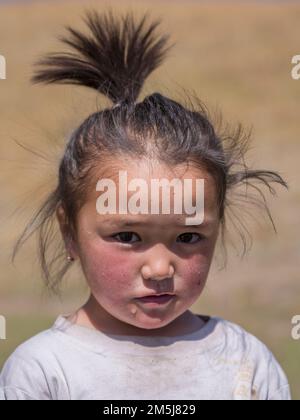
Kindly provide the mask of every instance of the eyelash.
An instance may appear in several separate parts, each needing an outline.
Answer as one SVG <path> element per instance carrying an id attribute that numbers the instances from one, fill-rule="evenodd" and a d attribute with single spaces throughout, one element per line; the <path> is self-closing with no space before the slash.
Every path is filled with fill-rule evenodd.
<path id="1" fill-rule="evenodd" d="M 198 243 L 205 238 L 204 236 L 197 233 L 191 232 L 186 232 L 182 234 L 177 237 L 180 237 L 184 235 L 196 235 L 198 236 L 198 240 L 195 242 L 180 242 L 189 245 L 193 245 Z M 133 232 L 120 232 L 112 236 L 112 238 L 115 238 L 123 234 L 135 235 L 139 237 L 139 235 Z M 123 241 L 125 242 L 120 241 L 119 242 L 127 244 L 133 244 L 137 242 L 139 241 L 129 242 Z"/>

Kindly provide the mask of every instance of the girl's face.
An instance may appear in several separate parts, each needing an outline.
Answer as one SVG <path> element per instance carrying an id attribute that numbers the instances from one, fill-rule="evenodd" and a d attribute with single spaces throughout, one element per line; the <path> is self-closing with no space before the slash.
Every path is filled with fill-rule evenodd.
<path id="1" fill-rule="evenodd" d="M 103 326 L 110 325 L 117 328 L 122 325 L 137 327 L 137 331 L 155 329 L 167 326 L 184 314 L 200 295 L 205 285 L 211 263 L 218 234 L 219 224 L 214 182 L 208 173 L 197 169 L 178 166 L 172 170 L 155 162 L 125 160 L 113 163 L 118 170 L 114 171 L 111 167 L 101 168 L 101 175 L 95 178 L 94 192 L 90 193 L 85 204 L 78 213 L 77 226 L 78 239 L 73 249 L 79 258 L 94 300 L 97 306 L 97 315 Z M 175 178 L 183 179 L 193 179 L 193 197 L 197 177 L 204 180 L 204 222 L 196 227 L 185 225 L 185 218 L 192 216 L 187 214 L 183 205 L 183 214 L 174 214 L 172 201 L 170 214 L 145 214 L 99 214 L 96 209 L 96 201 L 102 193 L 96 191 L 96 183 L 101 178 L 108 178 L 114 181 L 117 188 L 117 203 L 118 205 L 119 170 L 126 171 L 128 183 L 137 178 L 145 180 L 150 194 L 151 179 L 165 178 L 170 181 Z M 156 294 L 171 294 L 171 297 L 155 302 L 140 298 Z M 127 192 L 129 200 L 134 192 Z"/>

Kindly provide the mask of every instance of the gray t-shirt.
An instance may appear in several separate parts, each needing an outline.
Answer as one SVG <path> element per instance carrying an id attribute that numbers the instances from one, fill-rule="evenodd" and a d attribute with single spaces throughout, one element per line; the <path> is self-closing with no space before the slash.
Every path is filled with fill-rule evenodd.
<path id="1" fill-rule="evenodd" d="M 284 373 L 272 354 L 260 341 L 237 325 L 216 317 L 211 317 L 201 329 L 189 334 L 173 337 L 145 337 L 110 335 L 70 323 L 65 317 L 59 316 L 52 328 L 41 333 L 19 346 L 6 362 L 0 376 L 0 399 L 15 400 L 116 400 L 121 399 L 140 400 L 144 399 L 197 400 L 211 399 L 216 400 L 247 400 L 251 399 L 270 400 L 291 400 L 288 382 Z"/>

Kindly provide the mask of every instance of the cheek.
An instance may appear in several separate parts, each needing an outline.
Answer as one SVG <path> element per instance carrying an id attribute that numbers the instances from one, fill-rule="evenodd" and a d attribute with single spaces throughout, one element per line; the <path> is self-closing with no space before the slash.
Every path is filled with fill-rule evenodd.
<path id="1" fill-rule="evenodd" d="M 184 287 L 191 292 L 192 291 L 201 290 L 205 285 L 209 270 L 210 266 L 210 260 L 205 256 L 201 255 L 197 255 L 192 258 L 187 262 L 186 262 L 180 277 L 184 279 Z"/>
<path id="2" fill-rule="evenodd" d="M 104 294 L 108 294 L 112 297 L 117 296 L 125 290 L 131 287 L 131 278 L 133 284 L 134 274 L 134 263 L 129 256 L 129 254 L 123 251 L 117 250 L 115 246 L 106 245 L 100 247 L 97 243 L 97 246 L 93 245 L 86 246 L 82 261 L 82 268 L 92 292 Z"/>
<path id="3" fill-rule="evenodd" d="M 206 246 L 203 247 L 201 254 L 196 255 L 191 258 L 187 267 L 187 275 L 192 283 L 203 288 L 206 282 L 207 277 L 209 272 L 213 257 L 214 253 L 215 245 L 215 240 L 213 241 L 209 241 Z"/>

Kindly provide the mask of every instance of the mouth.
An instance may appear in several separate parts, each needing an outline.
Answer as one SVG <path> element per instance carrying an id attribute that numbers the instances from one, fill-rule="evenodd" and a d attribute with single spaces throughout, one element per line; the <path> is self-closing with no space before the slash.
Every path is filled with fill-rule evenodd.
<path id="1" fill-rule="evenodd" d="M 157 306 L 165 304 L 169 302 L 175 298 L 175 295 L 173 294 L 162 294 L 158 295 L 150 295 L 138 298 L 136 298 L 136 300 L 144 304 L 146 304 L 152 306 Z"/>

